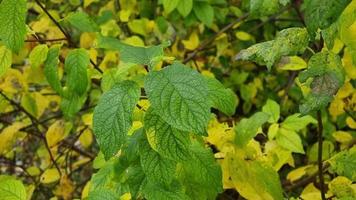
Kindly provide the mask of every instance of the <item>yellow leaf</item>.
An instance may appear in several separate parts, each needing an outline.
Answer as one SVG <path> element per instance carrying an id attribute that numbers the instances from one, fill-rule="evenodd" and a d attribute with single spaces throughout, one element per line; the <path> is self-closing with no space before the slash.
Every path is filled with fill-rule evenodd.
<path id="1" fill-rule="evenodd" d="M 301 58 L 297 56 L 288 56 L 290 57 L 286 57 L 282 58 L 280 65 L 281 65 L 280 69 L 283 70 L 290 70 L 292 71 L 304 69 L 307 67 L 307 63 Z"/>
<path id="2" fill-rule="evenodd" d="M 121 22 L 129 22 L 129 19 L 132 13 L 132 11 L 130 10 L 120 10 L 119 13 L 119 18 Z"/>
<path id="3" fill-rule="evenodd" d="M 48 184 L 58 181 L 60 179 L 60 175 L 56 168 L 49 168 L 51 169 L 46 169 L 43 174 L 42 174 L 40 178 L 40 182 L 44 184 Z"/>
<path id="4" fill-rule="evenodd" d="M 23 135 L 19 130 L 23 127 L 24 127 L 24 124 L 19 122 L 16 122 L 11 125 L 3 129 L 1 133 L 0 134 L 0 155 L 3 155 L 12 149 L 12 146 L 15 144 L 16 140 L 17 139 Z"/>
<path id="5" fill-rule="evenodd" d="M 65 138 L 65 123 L 63 120 L 59 120 L 55 122 L 54 122 L 48 129 L 46 133 L 46 139 L 49 146 L 49 147 L 53 147 L 57 145 L 58 143 L 59 142 Z"/>
<path id="6" fill-rule="evenodd" d="M 28 84 L 27 84 L 23 75 L 19 70 L 16 70 L 11 68 L 7 70 L 6 74 L 5 74 L 1 77 L 0 78 L 0 89 L 4 90 L 2 91 L 4 92 L 14 94 L 23 91 L 27 91 L 28 89 Z"/>
<path id="7" fill-rule="evenodd" d="M 86 148 L 90 147 L 90 145 L 91 145 L 93 141 L 93 137 L 92 132 L 90 129 L 85 129 L 84 131 L 79 138 L 79 140 L 82 146 Z"/>
<path id="8" fill-rule="evenodd" d="M 347 77 L 349 77 L 351 79 L 356 79 L 356 67 L 353 63 L 352 60 L 352 56 L 350 48 L 345 48 L 344 50 L 344 54 L 342 59 L 344 68 L 346 73 L 345 73 Z"/>
<path id="9" fill-rule="evenodd" d="M 82 116 L 82 120 L 84 124 L 88 126 L 92 126 L 93 117 L 93 113 L 87 113 L 83 115 Z"/>
<path id="10" fill-rule="evenodd" d="M 115 20 L 112 19 L 112 20 L 107 21 L 106 23 L 100 26 L 101 28 L 101 32 L 104 36 L 108 36 L 115 37 L 119 35 L 120 35 L 121 31 L 120 27 L 118 25 Z"/>
<path id="11" fill-rule="evenodd" d="M 336 119 L 336 117 L 344 113 L 345 112 L 344 110 L 345 104 L 343 100 L 338 98 L 334 98 L 332 102 L 330 103 L 329 110 L 330 115 L 335 119 Z"/>
<path id="12" fill-rule="evenodd" d="M 132 36 L 127 38 L 123 41 L 127 44 L 140 47 L 144 47 L 145 45 L 143 41 L 140 37 L 136 36 Z"/>
<path id="13" fill-rule="evenodd" d="M 304 200 L 321 200 L 321 195 L 319 190 L 315 187 L 313 183 L 310 183 L 309 185 L 305 187 L 301 195 L 299 196 Z"/>
<path id="14" fill-rule="evenodd" d="M 227 123 L 219 123 L 217 119 L 215 117 L 209 122 L 208 129 L 208 137 L 205 138 L 207 142 L 215 146 L 216 146 L 217 149 L 222 150 L 225 144 L 228 143 L 232 142 L 234 137 L 234 133 L 233 128 L 229 127 Z"/>
<path id="15" fill-rule="evenodd" d="M 304 176 L 307 175 L 307 169 L 312 166 L 310 165 L 305 165 L 307 166 L 303 166 L 293 170 L 289 172 L 287 176 L 287 180 L 290 180 L 288 181 L 293 182 L 300 179 Z"/>
<path id="16" fill-rule="evenodd" d="M 332 134 L 332 135 L 335 139 L 336 141 L 340 143 L 344 143 L 348 144 L 348 143 L 352 142 L 353 138 L 351 134 L 345 131 L 337 131 Z"/>
<path id="17" fill-rule="evenodd" d="M 249 33 L 242 31 L 237 31 L 235 34 L 236 38 L 243 41 L 247 41 L 255 39 L 253 37 L 253 35 L 252 37 Z"/>
<path id="18" fill-rule="evenodd" d="M 95 38 L 96 38 L 96 35 L 93 33 L 85 32 L 81 34 L 80 39 L 80 47 L 87 49 L 91 48 L 93 46 Z"/>
<path id="19" fill-rule="evenodd" d="M 63 198 L 65 200 L 70 200 L 72 199 L 72 195 L 74 191 L 74 186 L 72 182 L 67 175 L 63 175 L 60 180 L 60 182 L 59 184 L 54 191 L 54 194 L 58 196 Z"/>
<path id="20" fill-rule="evenodd" d="M 86 183 L 81 193 L 81 199 L 84 199 L 88 197 L 90 187 L 91 183 L 90 185 L 91 182 L 90 181 L 86 182 Z"/>
<path id="21" fill-rule="evenodd" d="M 350 128 L 355 129 L 356 129 L 356 121 L 351 118 L 352 117 L 347 117 L 346 119 L 346 123 Z"/>
<path id="22" fill-rule="evenodd" d="M 190 36 L 188 40 L 182 40 L 182 42 L 187 50 L 192 50 L 196 49 L 199 45 L 200 41 L 199 42 L 199 37 L 196 31 L 194 31 Z"/>
<path id="23" fill-rule="evenodd" d="M 33 192 L 35 191 L 36 187 L 34 184 L 30 184 L 32 185 L 27 185 L 26 188 L 26 192 L 27 196 L 26 194 L 27 198 L 25 199 L 30 200 L 32 199 Z"/>
<path id="24" fill-rule="evenodd" d="M 130 193 L 127 193 L 123 194 L 120 198 L 120 200 L 131 200 L 131 194 Z"/>
<path id="25" fill-rule="evenodd" d="M 91 5 L 91 4 L 95 2 L 99 2 L 99 0 L 84 0 L 84 8 L 85 8 Z"/>
<path id="26" fill-rule="evenodd" d="M 32 176 L 36 176 L 40 175 L 41 172 L 39 168 L 35 166 L 32 166 L 26 169 L 26 171 Z"/>
<path id="27" fill-rule="evenodd" d="M 337 98 L 345 98 L 349 96 L 355 91 L 351 83 L 349 81 L 345 83 L 338 91 L 336 95 Z"/>

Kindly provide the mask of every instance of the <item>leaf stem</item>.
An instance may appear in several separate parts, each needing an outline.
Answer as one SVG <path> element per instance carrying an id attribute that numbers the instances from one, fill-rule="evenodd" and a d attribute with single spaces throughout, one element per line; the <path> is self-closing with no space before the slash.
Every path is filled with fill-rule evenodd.
<path id="1" fill-rule="evenodd" d="M 322 123 L 321 110 L 317 111 L 318 129 L 318 170 L 319 182 L 319 186 L 321 194 L 321 198 L 322 200 L 326 200 L 325 193 L 325 186 L 323 174 L 323 165 L 322 161 L 323 139 L 323 125 Z"/>

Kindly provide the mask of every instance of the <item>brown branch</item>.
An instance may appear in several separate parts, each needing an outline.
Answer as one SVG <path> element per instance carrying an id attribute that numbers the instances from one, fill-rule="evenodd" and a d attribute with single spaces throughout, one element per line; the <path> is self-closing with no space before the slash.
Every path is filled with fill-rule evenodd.
<path id="1" fill-rule="evenodd" d="M 66 38 L 69 44 L 69 46 L 73 46 L 74 47 L 76 46 L 73 42 L 70 35 L 69 35 L 59 23 L 48 11 L 40 2 L 39 0 L 35 0 L 36 4 L 40 7 L 51 20 L 60 30 Z M 101 73 L 103 73 L 103 72 L 95 63 L 92 59 L 90 59 L 90 63 L 94 66 L 95 69 Z"/>
<path id="2" fill-rule="evenodd" d="M 12 105 L 22 112 L 28 117 L 29 117 L 36 130 L 37 130 L 41 137 L 40 137 L 42 141 L 43 141 L 48 152 L 51 160 L 54 165 L 58 171 L 61 176 L 61 172 L 60 169 L 58 165 L 54 159 L 54 157 L 50 149 L 46 139 L 45 136 L 42 135 L 40 130 L 38 126 L 43 126 L 46 130 L 47 128 L 47 126 L 43 124 L 40 123 L 39 120 L 30 113 L 23 107 L 19 104 L 5 95 L 2 91 L 0 91 L 0 95 Z"/>
<path id="3" fill-rule="evenodd" d="M 306 186 L 308 184 L 314 181 L 318 175 L 319 171 L 316 172 L 308 176 L 303 179 L 297 181 L 293 183 L 291 182 L 287 182 L 283 184 L 283 188 L 287 191 L 291 191 L 297 188 Z M 330 165 L 327 161 L 326 163 L 324 163 L 322 168 L 322 172 L 326 171 Z"/>
<path id="4" fill-rule="evenodd" d="M 57 38 L 55 39 L 41 39 L 41 41 L 40 41 L 37 39 L 28 39 L 24 41 L 26 42 L 54 42 L 68 40 L 65 38 Z"/>
<path id="5" fill-rule="evenodd" d="M 321 110 L 317 111 L 318 129 L 318 167 L 319 185 L 320 190 L 321 192 L 321 196 L 322 200 L 326 200 L 325 193 L 325 184 L 323 174 L 323 165 L 322 161 L 323 139 L 323 125 L 322 123 Z"/>

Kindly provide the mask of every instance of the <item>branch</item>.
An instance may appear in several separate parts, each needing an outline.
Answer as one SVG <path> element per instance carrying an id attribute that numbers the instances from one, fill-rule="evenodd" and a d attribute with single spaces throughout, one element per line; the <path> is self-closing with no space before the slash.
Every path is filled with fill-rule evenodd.
<path id="1" fill-rule="evenodd" d="M 320 110 L 317 112 L 318 128 L 318 166 L 319 186 L 320 188 L 322 200 L 326 200 L 325 193 L 325 184 L 323 174 L 323 165 L 322 161 L 323 139 L 323 126 L 322 121 L 321 112 Z"/>
<path id="2" fill-rule="evenodd" d="M 297 188 L 302 187 L 303 187 L 308 184 L 314 181 L 315 179 L 318 175 L 319 171 L 316 172 L 305 178 L 295 182 L 296 183 L 287 182 L 283 184 L 283 188 L 287 191 L 291 191 Z M 327 161 L 326 163 L 324 163 L 322 168 L 322 172 L 326 171 L 330 165 Z"/>
<path id="3" fill-rule="evenodd" d="M 206 40 L 197 47 L 194 51 L 189 54 L 188 55 L 183 61 L 184 64 L 191 60 L 192 59 L 197 55 L 197 53 L 203 50 L 218 37 L 222 34 L 230 29 L 236 24 L 244 20 L 248 17 L 248 15 L 250 14 L 246 13 L 224 27 L 219 31 L 216 33 L 210 38 Z"/>
<path id="4" fill-rule="evenodd" d="M 42 9 L 51 20 L 60 30 L 66 38 L 69 44 L 69 46 L 73 46 L 74 47 L 76 46 L 73 42 L 70 35 L 69 35 L 59 23 L 48 11 L 40 2 L 39 0 L 35 0 L 36 4 Z M 103 73 L 103 72 L 95 63 L 92 59 L 90 59 L 90 63 L 94 66 L 95 69 L 101 73 Z"/>
<path id="5" fill-rule="evenodd" d="M 41 41 L 40 41 L 37 39 L 28 39 L 24 41 L 26 42 L 54 42 L 68 40 L 65 38 L 57 38 L 55 39 L 41 39 Z"/>
<path id="6" fill-rule="evenodd" d="M 19 104 L 8 97 L 1 91 L 0 90 L 0 95 L 12 105 L 22 112 L 26 114 L 25 115 L 29 117 L 36 130 L 37 130 L 41 137 L 40 137 L 42 141 L 43 141 L 48 152 L 51 160 L 54 165 L 58 171 L 61 176 L 61 172 L 60 169 L 58 165 L 54 159 L 54 157 L 50 149 L 46 139 L 45 136 L 42 135 L 40 129 L 37 127 L 41 125 L 42 126 L 46 129 L 47 129 L 47 126 L 43 124 L 42 125 L 36 117 L 35 117 Z"/>

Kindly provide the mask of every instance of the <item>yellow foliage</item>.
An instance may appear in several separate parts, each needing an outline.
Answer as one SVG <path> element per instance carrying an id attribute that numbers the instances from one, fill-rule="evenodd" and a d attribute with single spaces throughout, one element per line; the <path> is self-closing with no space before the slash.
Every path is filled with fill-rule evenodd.
<path id="1" fill-rule="evenodd" d="M 62 199 L 64 200 L 71 200 L 72 198 L 73 193 L 75 188 L 72 181 L 70 179 L 67 175 L 63 175 L 60 179 L 59 185 L 55 188 L 54 193 L 56 196 L 64 198 Z"/>
<path id="2" fill-rule="evenodd" d="M 43 174 L 42 174 L 40 178 L 40 182 L 44 184 L 48 184 L 58 181 L 60 179 L 60 175 L 56 168 L 48 168 L 50 169 L 46 169 Z"/>
<path id="3" fill-rule="evenodd" d="M 2 130 L 2 131 L 0 134 L 0 155 L 4 155 L 5 154 L 12 149 L 12 147 L 18 138 L 22 136 L 24 134 L 21 132 L 19 132 L 20 129 L 26 125 L 20 122 L 16 122 L 11 125 Z"/>
<path id="4" fill-rule="evenodd" d="M 193 50 L 197 48 L 198 47 L 200 42 L 199 37 L 196 31 L 195 31 L 190 34 L 192 35 L 190 35 L 188 40 L 182 40 L 183 45 L 184 45 L 187 50 Z"/>

